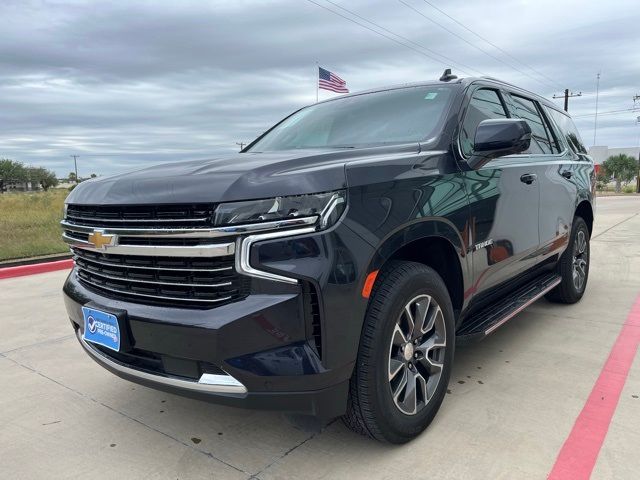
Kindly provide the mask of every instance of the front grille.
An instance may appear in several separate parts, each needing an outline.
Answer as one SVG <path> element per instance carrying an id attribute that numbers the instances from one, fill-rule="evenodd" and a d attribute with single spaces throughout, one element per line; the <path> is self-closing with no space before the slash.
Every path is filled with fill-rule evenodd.
<path id="1" fill-rule="evenodd" d="M 250 225 L 214 227 L 212 221 L 216 204 L 150 205 L 110 205 L 104 206 L 68 204 L 65 217 L 61 223 L 64 241 L 70 245 L 76 264 L 75 274 L 80 283 L 108 297 L 139 303 L 201 308 L 212 308 L 245 299 L 250 293 L 250 279 L 257 276 L 290 283 L 295 280 L 256 270 L 247 266 L 252 241 L 264 237 L 257 232 L 268 232 L 267 237 L 289 235 L 289 231 L 307 233 L 315 229 L 316 217 L 294 218 Z M 320 339 L 316 331 L 318 350 L 321 350 Z"/>
<path id="2" fill-rule="evenodd" d="M 117 206 L 68 205 L 66 217 L 68 221 L 78 224 L 102 228 L 145 227 L 143 228 L 211 227 L 213 214 L 216 206 L 215 204 L 174 204 L 170 205 L 135 205 Z"/>
<path id="3" fill-rule="evenodd" d="M 247 277 L 237 274 L 234 268 L 234 255 L 208 258 L 202 257 L 162 257 L 121 255 L 95 252 L 80 248 L 73 248 L 74 258 L 76 263 L 78 280 L 89 288 L 98 290 L 108 296 L 119 298 L 125 298 L 144 303 L 179 305 L 189 307 L 205 307 L 209 308 L 240 300 L 249 294 L 249 281 Z"/>

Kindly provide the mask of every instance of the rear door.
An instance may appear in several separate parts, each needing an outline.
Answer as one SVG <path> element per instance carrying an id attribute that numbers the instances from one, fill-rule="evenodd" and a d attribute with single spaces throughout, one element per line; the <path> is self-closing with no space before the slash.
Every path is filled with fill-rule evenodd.
<path id="1" fill-rule="evenodd" d="M 486 292 L 530 269 L 535 263 L 536 253 L 539 247 L 538 225 L 539 207 L 539 186 L 531 160 L 528 155 L 516 155 L 494 159 L 478 170 L 464 172 L 470 205 L 470 246 L 474 272 L 473 293 Z M 505 118 L 510 116 L 502 94 L 499 89 L 488 86 L 477 86 L 467 94 L 469 100 L 460 129 L 459 146 L 461 154 L 466 158 L 471 155 L 476 128 L 481 121 L 490 118 Z"/>
<path id="2" fill-rule="evenodd" d="M 555 181 L 541 186 L 547 196 L 547 204 L 555 206 L 553 217 L 541 212 L 540 219 L 541 234 L 544 231 L 544 243 L 545 249 L 542 253 L 541 258 L 547 258 L 553 255 L 561 253 L 568 244 L 570 231 L 578 202 L 588 197 L 581 197 L 581 190 L 590 185 L 590 177 L 592 169 L 592 164 L 586 149 L 574 124 L 568 114 L 543 105 L 543 111 L 557 139 L 561 152 L 555 162 L 550 162 L 547 167 L 547 175 Z"/>
<path id="3" fill-rule="evenodd" d="M 532 130 L 532 140 L 528 154 L 532 169 L 537 176 L 540 193 L 539 227 L 540 247 L 536 260 L 539 263 L 560 252 L 566 247 L 570 233 L 577 195 L 577 189 L 574 176 L 577 172 L 575 168 L 577 157 L 563 142 L 549 117 L 548 113 L 537 100 L 518 93 L 510 93 L 507 97 L 508 107 L 512 116 L 526 120 Z"/>

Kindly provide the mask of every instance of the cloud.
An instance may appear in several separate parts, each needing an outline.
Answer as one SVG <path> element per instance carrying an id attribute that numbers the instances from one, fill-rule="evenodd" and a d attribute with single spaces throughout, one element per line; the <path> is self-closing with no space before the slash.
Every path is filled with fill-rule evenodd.
<path id="1" fill-rule="evenodd" d="M 170 2 L 4 1 L 0 5 L 3 28 L 0 38 L 0 156 L 53 168 L 61 176 L 72 169 L 71 154 L 78 154 L 80 174 L 106 174 L 155 162 L 199 158 L 237 149 L 236 142 L 248 142 L 289 112 L 315 100 L 315 62 L 338 72 L 354 91 L 383 85 L 437 78 L 448 63 L 422 47 L 455 60 L 460 65 L 503 79 L 549 97 L 567 87 L 585 95 L 571 99 L 570 108 L 587 144 L 592 144 L 595 76 L 601 70 L 600 112 L 630 108 L 640 66 L 634 30 L 640 19 L 635 1 L 571 2 L 500 0 L 481 6 L 479 2 L 431 0 L 435 5 L 508 52 L 509 56 L 489 45 L 421 0 L 404 0 L 428 19 L 395 0 L 313 1 L 376 30 L 365 18 L 388 30 L 378 31 L 421 52 L 406 48 L 305 0 Z M 635 146 L 637 135 L 634 113 L 599 117 L 597 144 Z M 353 17 L 339 6 L 359 14 L 362 18 Z M 322 91 L 322 99 L 333 95 Z"/>

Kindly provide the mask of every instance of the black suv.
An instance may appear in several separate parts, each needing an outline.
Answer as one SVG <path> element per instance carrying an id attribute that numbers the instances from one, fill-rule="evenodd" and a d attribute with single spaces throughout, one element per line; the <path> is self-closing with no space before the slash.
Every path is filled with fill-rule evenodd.
<path id="1" fill-rule="evenodd" d="M 274 409 L 326 419 L 342 416 L 350 428 L 380 440 L 401 444 L 416 436 L 432 421 L 446 393 L 456 345 L 485 337 L 541 296 L 568 304 L 581 299 L 587 282 L 594 207 L 594 167 L 569 116 L 547 100 L 509 84 L 488 78 L 455 79 L 449 76 L 438 81 L 399 86 L 343 96 L 300 109 L 264 133 L 240 153 L 205 161 L 173 163 L 82 183 L 69 195 L 62 226 L 76 263 L 64 286 L 66 307 L 80 344 L 95 361 L 119 376 L 155 388 L 239 407 Z"/>

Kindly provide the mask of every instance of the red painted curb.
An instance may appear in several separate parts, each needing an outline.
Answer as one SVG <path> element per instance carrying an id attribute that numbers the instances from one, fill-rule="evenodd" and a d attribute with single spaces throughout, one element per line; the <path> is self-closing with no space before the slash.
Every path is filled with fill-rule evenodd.
<path id="1" fill-rule="evenodd" d="M 608 358 L 585 404 L 559 454 L 548 478 L 552 480 L 589 480 L 617 406 L 620 396 L 640 342 L 640 295 L 636 300 L 611 350 Z"/>
<path id="2" fill-rule="evenodd" d="M 74 260 L 70 259 L 63 260 L 27 265 L 16 266 L 12 267 L 0 268 L 0 279 L 4 279 L 35 274 L 43 273 L 72 268 Z"/>

